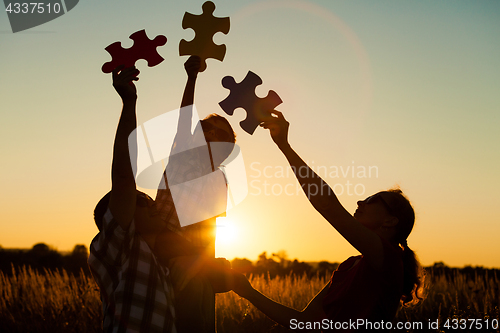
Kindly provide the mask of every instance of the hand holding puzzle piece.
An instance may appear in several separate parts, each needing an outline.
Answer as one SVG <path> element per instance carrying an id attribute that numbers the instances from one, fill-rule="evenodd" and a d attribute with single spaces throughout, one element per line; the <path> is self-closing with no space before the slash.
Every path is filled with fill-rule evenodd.
<path id="1" fill-rule="evenodd" d="M 266 97 L 262 98 L 256 96 L 255 91 L 256 87 L 264 82 L 260 78 L 257 74 L 249 71 L 244 79 L 240 83 L 236 83 L 233 77 L 227 76 L 222 79 L 222 85 L 231 91 L 228 97 L 219 103 L 222 109 L 229 115 L 233 115 L 235 109 L 240 107 L 246 110 L 247 114 L 247 118 L 239 123 L 241 128 L 250 134 L 252 134 L 265 116 L 269 116 L 271 111 L 278 105 L 282 103 L 281 99 L 277 94 L 277 93 L 271 90 Z"/>
<path id="2" fill-rule="evenodd" d="M 138 59 L 143 59 L 147 60 L 149 68 L 155 66 L 161 63 L 164 59 L 158 53 L 156 48 L 166 44 L 167 39 L 164 35 L 159 35 L 151 41 L 148 37 L 143 29 L 130 35 L 130 39 L 134 40 L 134 45 L 128 49 L 124 49 L 121 45 L 121 42 L 115 42 L 106 47 L 105 50 L 112 56 L 112 61 L 105 63 L 102 67 L 102 71 L 105 73 L 110 73 L 118 66 L 123 65 L 126 67 L 132 67 Z"/>

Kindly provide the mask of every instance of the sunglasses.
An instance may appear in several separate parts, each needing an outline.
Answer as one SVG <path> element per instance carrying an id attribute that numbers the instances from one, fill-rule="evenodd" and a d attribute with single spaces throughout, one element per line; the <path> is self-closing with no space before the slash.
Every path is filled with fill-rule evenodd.
<path id="1" fill-rule="evenodd" d="M 231 135 L 226 131 L 218 127 L 213 125 L 210 123 L 206 121 L 200 123 L 204 132 L 206 132 L 214 130 L 217 138 L 221 140 L 222 141 L 231 141 Z"/>
<path id="2" fill-rule="evenodd" d="M 396 216 L 395 213 L 398 210 L 396 209 L 395 209 L 389 204 L 381 193 L 377 193 L 369 197 L 364 200 L 364 203 L 368 204 L 377 203 L 381 202 L 392 216 Z"/>

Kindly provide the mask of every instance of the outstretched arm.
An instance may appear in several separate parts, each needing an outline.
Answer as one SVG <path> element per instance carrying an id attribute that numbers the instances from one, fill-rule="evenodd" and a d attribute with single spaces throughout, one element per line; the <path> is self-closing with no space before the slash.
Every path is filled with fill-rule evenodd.
<path id="1" fill-rule="evenodd" d="M 187 80 L 182 99 L 176 138 L 176 142 L 178 141 L 187 140 L 188 135 L 190 135 L 191 128 L 192 110 L 192 106 L 194 103 L 194 97 L 196 81 L 197 77 L 201 64 L 200 57 L 196 56 L 192 56 L 185 62 L 184 66 L 187 74 Z"/>
<path id="2" fill-rule="evenodd" d="M 239 273 L 233 273 L 233 291 L 237 293 L 241 297 L 245 298 L 268 317 L 285 327 L 290 328 L 292 319 L 302 322 L 320 321 L 326 317 L 322 305 L 323 299 L 328 289 L 328 284 L 316 295 L 302 311 L 290 308 L 272 300 L 255 289 L 251 285 L 245 276 Z"/>
<path id="3" fill-rule="evenodd" d="M 342 206 L 334 192 L 302 159 L 292 148 L 288 142 L 288 133 L 289 123 L 286 121 L 281 112 L 275 110 L 270 112 L 275 116 L 266 117 L 263 121 L 260 126 L 269 129 L 273 140 L 286 157 L 296 176 L 306 196 L 313 206 L 347 241 L 363 254 L 374 268 L 381 268 L 383 259 L 383 249 L 381 240 L 377 234 L 360 223 Z"/>
<path id="4" fill-rule="evenodd" d="M 129 136 L 136 127 L 136 108 L 137 92 L 133 81 L 138 80 L 137 76 L 139 72 L 135 67 L 124 68 L 124 66 L 118 66 L 112 73 L 113 81 L 113 85 L 123 102 L 123 106 L 115 137 L 113 150 L 112 173 L 112 189 L 109 203 L 109 207 L 114 217 L 123 229 L 127 229 L 132 219 L 135 212 L 136 200 L 136 186 L 130 157 L 128 144 Z"/>
<path id="5" fill-rule="evenodd" d="M 192 56 L 185 62 L 184 66 L 188 77 L 181 103 L 181 106 L 177 128 L 170 154 L 171 156 L 190 149 L 190 145 L 192 141 L 191 129 L 192 107 L 194 100 L 195 85 L 199 69 L 201 64 L 201 59 L 197 56 Z M 160 211 L 164 211 L 166 207 L 173 205 L 170 194 L 164 191 L 167 187 L 169 177 L 176 177 L 176 174 L 168 174 L 167 171 L 170 168 L 167 166 L 163 173 L 163 176 L 159 184 L 157 195 L 155 200 Z M 170 182 L 176 183 L 176 180 L 171 178 Z M 168 164 L 172 163 L 171 159 Z"/>
<path id="6" fill-rule="evenodd" d="M 200 57 L 196 56 L 192 56 L 185 62 L 184 66 L 188 77 L 183 96 L 181 103 L 181 108 L 187 106 L 194 104 L 194 98 L 195 86 L 198 73 L 201 65 L 201 61 Z"/>

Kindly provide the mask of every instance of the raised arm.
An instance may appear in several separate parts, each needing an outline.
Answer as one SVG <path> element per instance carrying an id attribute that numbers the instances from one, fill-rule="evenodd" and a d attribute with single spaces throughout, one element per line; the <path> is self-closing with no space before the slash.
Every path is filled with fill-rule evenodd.
<path id="1" fill-rule="evenodd" d="M 171 156 L 184 151 L 191 149 L 192 143 L 192 136 L 191 131 L 194 96 L 196 81 L 201 63 L 199 56 L 192 56 L 185 62 L 184 66 L 187 74 L 187 80 L 182 99 L 180 112 L 177 126 L 177 130 L 175 135 L 170 154 Z M 177 176 L 168 173 L 169 166 L 167 166 L 163 172 L 163 176 L 159 184 L 157 195 L 155 200 L 160 211 L 171 204 L 169 199 L 170 194 L 164 191 L 167 188 L 168 178 Z M 171 178 L 170 182 L 176 183 L 176 180 Z M 171 165 L 172 161 L 171 159 L 168 164 Z"/>
<path id="2" fill-rule="evenodd" d="M 201 65 L 201 59 L 197 56 L 192 56 L 185 62 L 184 66 L 187 74 L 187 80 L 182 99 L 176 138 L 175 140 L 178 144 L 182 144 L 182 140 L 187 140 L 190 135 L 191 131 L 192 110 L 192 106 L 194 103 L 194 97 L 196 81 L 199 70 Z"/>
<path id="3" fill-rule="evenodd" d="M 109 207 L 114 217 L 123 229 L 127 229 L 132 220 L 135 211 L 136 203 L 136 186 L 130 157 L 128 144 L 130 135 L 137 125 L 136 116 L 136 107 L 137 93 L 136 88 L 133 82 L 138 80 L 137 76 L 139 72 L 135 67 L 123 68 L 123 66 L 119 66 L 112 72 L 113 82 L 113 86 L 123 101 L 123 106 L 115 137 L 113 152 L 112 170 L 111 174 L 112 182 L 112 189 L 109 203 Z"/>
<path id="4" fill-rule="evenodd" d="M 382 267 L 383 253 L 382 242 L 377 234 L 360 223 L 348 212 L 344 208 L 333 191 L 302 159 L 292 148 L 288 142 L 288 133 L 289 123 L 286 121 L 281 112 L 275 110 L 271 112 L 274 116 L 266 117 L 261 124 L 262 127 L 269 129 L 273 140 L 286 157 L 296 176 L 306 196 L 313 206 L 345 239 L 366 257 L 373 267 L 378 268 Z"/>
<path id="5" fill-rule="evenodd" d="M 197 77 L 201 64 L 200 57 L 196 56 L 192 56 L 185 62 L 184 66 L 188 77 L 183 96 L 181 103 L 181 108 L 187 106 L 194 104 L 194 98 L 195 86 Z"/>

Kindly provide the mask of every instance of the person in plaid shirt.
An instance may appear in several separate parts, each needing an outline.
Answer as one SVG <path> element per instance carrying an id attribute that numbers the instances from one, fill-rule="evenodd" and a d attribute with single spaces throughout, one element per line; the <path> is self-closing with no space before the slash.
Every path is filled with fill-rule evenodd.
<path id="1" fill-rule="evenodd" d="M 91 271 L 100 289 L 103 309 L 103 332 L 176 332 L 174 302 L 169 269 L 159 263 L 157 256 L 151 251 L 155 246 L 157 235 L 166 228 L 166 223 L 159 216 L 153 200 L 145 194 L 137 190 L 129 153 L 128 138 L 136 127 L 136 108 L 137 92 L 133 81 L 138 80 L 139 71 L 134 67 L 124 68 L 120 65 L 112 73 L 114 87 L 124 103 L 114 142 L 112 169 L 112 190 L 101 199 L 93 214 L 100 233 L 91 241 L 89 261 Z"/>

